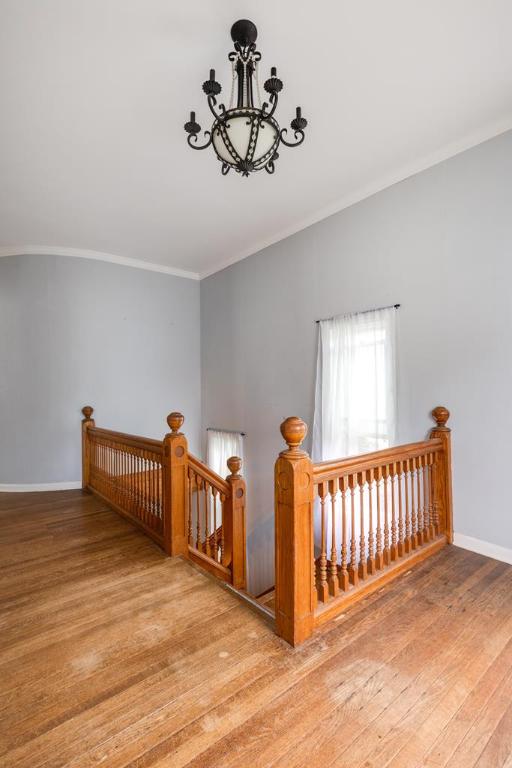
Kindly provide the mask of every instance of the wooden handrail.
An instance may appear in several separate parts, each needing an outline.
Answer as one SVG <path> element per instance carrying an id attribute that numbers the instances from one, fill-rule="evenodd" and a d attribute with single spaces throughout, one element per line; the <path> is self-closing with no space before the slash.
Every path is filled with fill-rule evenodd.
<path id="1" fill-rule="evenodd" d="M 241 460 L 233 456 L 227 461 L 229 475 L 223 479 L 189 452 L 187 439 L 181 431 L 184 421 L 183 415 L 175 411 L 166 418 L 170 431 L 162 441 L 96 427 L 92 418 L 93 408 L 86 405 L 82 410 L 82 487 L 98 495 L 124 516 L 140 527 L 171 555 L 178 555 L 192 560 L 219 578 L 240 589 L 245 588 L 246 580 L 245 508 L 246 502 L 246 483 L 240 474 Z"/>
<path id="2" fill-rule="evenodd" d="M 220 492 L 229 495 L 230 491 L 229 483 L 191 453 L 189 453 L 188 458 L 189 464 L 199 475 L 213 486 Z"/>
<path id="3" fill-rule="evenodd" d="M 280 428 L 288 448 L 280 453 L 275 466 L 275 501 L 276 631 L 292 645 L 297 645 L 311 635 L 314 628 L 342 612 L 350 603 L 361 598 L 453 540 L 453 525 L 451 475 L 451 431 L 446 425 L 450 413 L 442 406 L 431 412 L 436 422 L 428 440 L 338 460 L 314 463 L 301 447 L 307 432 L 307 424 L 297 417 L 286 418 Z M 315 543 L 314 516 L 319 521 L 319 538 Z"/>
<path id="4" fill-rule="evenodd" d="M 439 438 L 433 438 L 429 440 L 407 444 L 360 455 L 329 461 L 317 462 L 313 464 L 314 483 L 329 481 L 332 478 L 363 471 L 390 463 L 419 457 L 427 453 L 436 453 L 443 450 L 443 441 Z"/>
<path id="5" fill-rule="evenodd" d="M 115 442 L 133 447 L 150 450 L 156 453 L 163 453 L 163 447 L 162 442 L 154 439 L 142 437 L 106 429 L 95 427 L 89 427 L 89 434 Z"/>

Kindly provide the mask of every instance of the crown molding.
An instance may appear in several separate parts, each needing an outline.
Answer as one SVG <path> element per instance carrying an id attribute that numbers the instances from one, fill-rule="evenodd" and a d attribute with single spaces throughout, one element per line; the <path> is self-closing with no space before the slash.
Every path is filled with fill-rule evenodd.
<path id="1" fill-rule="evenodd" d="M 101 261 L 112 263 L 123 266 L 172 275 L 178 277 L 195 280 L 199 280 L 201 276 L 197 273 L 152 262 L 91 250 L 43 245 L 25 245 L 23 246 L 6 246 L 0 247 L 0 257 L 27 255 L 42 255 L 61 256 Z"/>
<path id="2" fill-rule="evenodd" d="M 347 195 L 320 209 L 289 227 L 261 240 L 256 244 L 223 261 L 219 262 L 211 269 L 201 272 L 199 276 L 201 280 L 206 278 L 238 262 L 325 219 L 390 187 L 456 156 L 483 143 L 507 132 L 512 129 L 512 115 L 505 119 L 443 147 L 437 151 L 407 165 L 395 172 L 379 179 L 353 193 Z"/>
<path id="3" fill-rule="evenodd" d="M 448 145 L 366 186 L 331 203 L 288 227 L 260 240 L 251 246 L 226 259 L 220 261 L 205 271 L 198 273 L 156 263 L 92 250 L 43 245 L 6 246 L 0 247 L 0 257 L 20 255 L 55 255 L 104 261 L 124 266 L 167 274 L 193 280 L 202 280 L 283 240 L 390 187 L 456 156 L 485 142 L 512 130 L 512 114 L 504 119 Z"/>

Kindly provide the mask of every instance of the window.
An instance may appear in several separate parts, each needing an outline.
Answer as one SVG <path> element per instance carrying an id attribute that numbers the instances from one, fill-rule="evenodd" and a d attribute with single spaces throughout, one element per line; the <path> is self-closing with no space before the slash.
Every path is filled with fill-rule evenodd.
<path id="1" fill-rule="evenodd" d="M 320 461 L 340 458 L 386 448 L 395 443 L 397 410 L 396 399 L 396 307 L 382 309 L 337 317 L 320 322 L 316 382 L 313 440 L 313 461 Z"/>
<path id="2" fill-rule="evenodd" d="M 227 465 L 227 459 L 233 456 L 237 456 L 243 460 L 243 433 L 213 429 L 207 429 L 207 465 L 224 479 L 229 473 Z"/>

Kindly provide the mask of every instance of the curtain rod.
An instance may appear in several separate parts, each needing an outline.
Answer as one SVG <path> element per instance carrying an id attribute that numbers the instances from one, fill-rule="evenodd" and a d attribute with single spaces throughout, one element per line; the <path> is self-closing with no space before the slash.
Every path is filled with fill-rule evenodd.
<path id="1" fill-rule="evenodd" d="M 396 309 L 400 308 L 401 304 L 397 303 L 398 304 L 389 305 L 372 309 L 366 310 L 359 312 L 347 313 L 350 314 L 366 314 L 366 313 L 378 311 L 390 308 L 394 308 Z M 335 319 L 336 317 L 349 316 L 347 315 L 338 315 L 318 320 L 314 322 L 319 323 L 323 321 Z"/>
<path id="2" fill-rule="evenodd" d="M 241 436 L 245 436 L 246 434 L 247 433 L 237 430 L 232 430 L 222 429 L 214 427 L 208 427 L 206 431 L 215 431 L 241 435 Z"/>

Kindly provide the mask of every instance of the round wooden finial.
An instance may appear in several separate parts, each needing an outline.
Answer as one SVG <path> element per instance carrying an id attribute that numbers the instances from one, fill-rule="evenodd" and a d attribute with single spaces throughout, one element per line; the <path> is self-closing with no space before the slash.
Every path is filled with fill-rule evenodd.
<path id="1" fill-rule="evenodd" d="M 84 406 L 82 409 L 82 413 L 86 420 L 90 420 L 94 411 L 93 407 L 89 406 Z"/>
<path id="2" fill-rule="evenodd" d="M 308 429 L 307 425 L 301 418 L 294 416 L 293 417 L 289 417 L 280 425 L 280 430 L 283 437 L 288 446 L 288 452 L 293 453 L 303 453 L 300 450 L 300 446 L 307 435 Z"/>
<path id="3" fill-rule="evenodd" d="M 233 456 L 227 459 L 227 465 L 230 471 L 232 477 L 237 477 L 240 475 L 240 471 L 242 466 L 242 459 L 236 456 Z"/>
<path id="4" fill-rule="evenodd" d="M 447 429 L 446 424 L 450 416 L 450 412 L 445 406 L 439 406 L 432 410 L 432 416 L 436 422 L 438 428 L 443 428 Z"/>
<path id="5" fill-rule="evenodd" d="M 177 412 L 173 412 L 168 415 L 167 419 L 167 423 L 173 434 L 177 434 L 181 428 L 184 422 L 184 417 L 181 413 Z"/>

